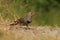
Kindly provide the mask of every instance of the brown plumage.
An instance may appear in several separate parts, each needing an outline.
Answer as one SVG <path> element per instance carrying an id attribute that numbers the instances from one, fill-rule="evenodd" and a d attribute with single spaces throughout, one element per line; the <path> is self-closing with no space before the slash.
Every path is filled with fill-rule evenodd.
<path id="1" fill-rule="evenodd" d="M 26 17 L 22 17 L 18 19 L 15 21 L 13 21 L 15 22 L 9 25 L 12 26 L 19 24 L 20 26 L 23 25 L 27 27 L 27 29 L 28 27 L 29 29 L 28 24 L 32 22 L 32 18 L 34 15 L 34 13 L 33 12 L 29 12 L 27 16 Z"/>

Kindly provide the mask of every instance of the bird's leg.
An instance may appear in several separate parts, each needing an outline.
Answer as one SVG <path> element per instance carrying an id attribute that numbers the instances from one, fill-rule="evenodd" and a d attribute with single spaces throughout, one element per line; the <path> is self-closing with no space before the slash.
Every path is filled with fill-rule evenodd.
<path id="1" fill-rule="evenodd" d="M 30 29 L 27 23 L 26 25 L 27 29 Z"/>

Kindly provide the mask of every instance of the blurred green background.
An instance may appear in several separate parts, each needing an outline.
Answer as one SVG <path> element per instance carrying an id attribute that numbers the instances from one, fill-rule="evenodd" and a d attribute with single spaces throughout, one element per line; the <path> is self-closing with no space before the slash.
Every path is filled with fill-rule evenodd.
<path id="1" fill-rule="evenodd" d="M 33 20 L 31 24 L 32 25 L 39 25 L 37 26 L 44 25 L 49 25 L 53 26 L 56 25 L 60 26 L 60 0 L 0 0 L 0 21 L 11 20 L 9 21 L 14 21 L 14 20 L 24 16 L 31 10 L 34 10 L 35 14 L 34 18 L 33 16 Z"/>

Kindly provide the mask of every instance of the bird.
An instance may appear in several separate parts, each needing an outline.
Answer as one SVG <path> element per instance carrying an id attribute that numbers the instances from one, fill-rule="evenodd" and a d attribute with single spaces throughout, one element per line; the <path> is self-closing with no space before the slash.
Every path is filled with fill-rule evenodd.
<path id="1" fill-rule="evenodd" d="M 29 25 L 32 21 L 32 17 L 36 14 L 32 11 L 30 12 L 24 17 L 22 17 L 18 19 L 11 24 L 9 25 L 12 26 L 19 24 L 20 26 L 23 25 L 27 27 L 29 29 L 31 28 L 28 27 L 28 23 Z M 12 28 L 11 26 L 10 29 Z M 26 29 L 26 28 L 25 27 L 25 29 Z"/>

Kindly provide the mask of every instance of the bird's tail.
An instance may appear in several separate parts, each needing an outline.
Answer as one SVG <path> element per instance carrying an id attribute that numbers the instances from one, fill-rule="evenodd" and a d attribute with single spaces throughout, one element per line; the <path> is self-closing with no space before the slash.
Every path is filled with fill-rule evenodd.
<path id="1" fill-rule="evenodd" d="M 11 24 L 10 25 L 9 31 L 10 30 L 11 30 L 15 27 L 13 26 L 19 24 L 17 23 L 19 22 L 15 21 Z"/>
<path id="2" fill-rule="evenodd" d="M 19 22 L 15 21 L 11 24 L 9 25 L 12 26 L 19 24 L 17 23 Z"/>

